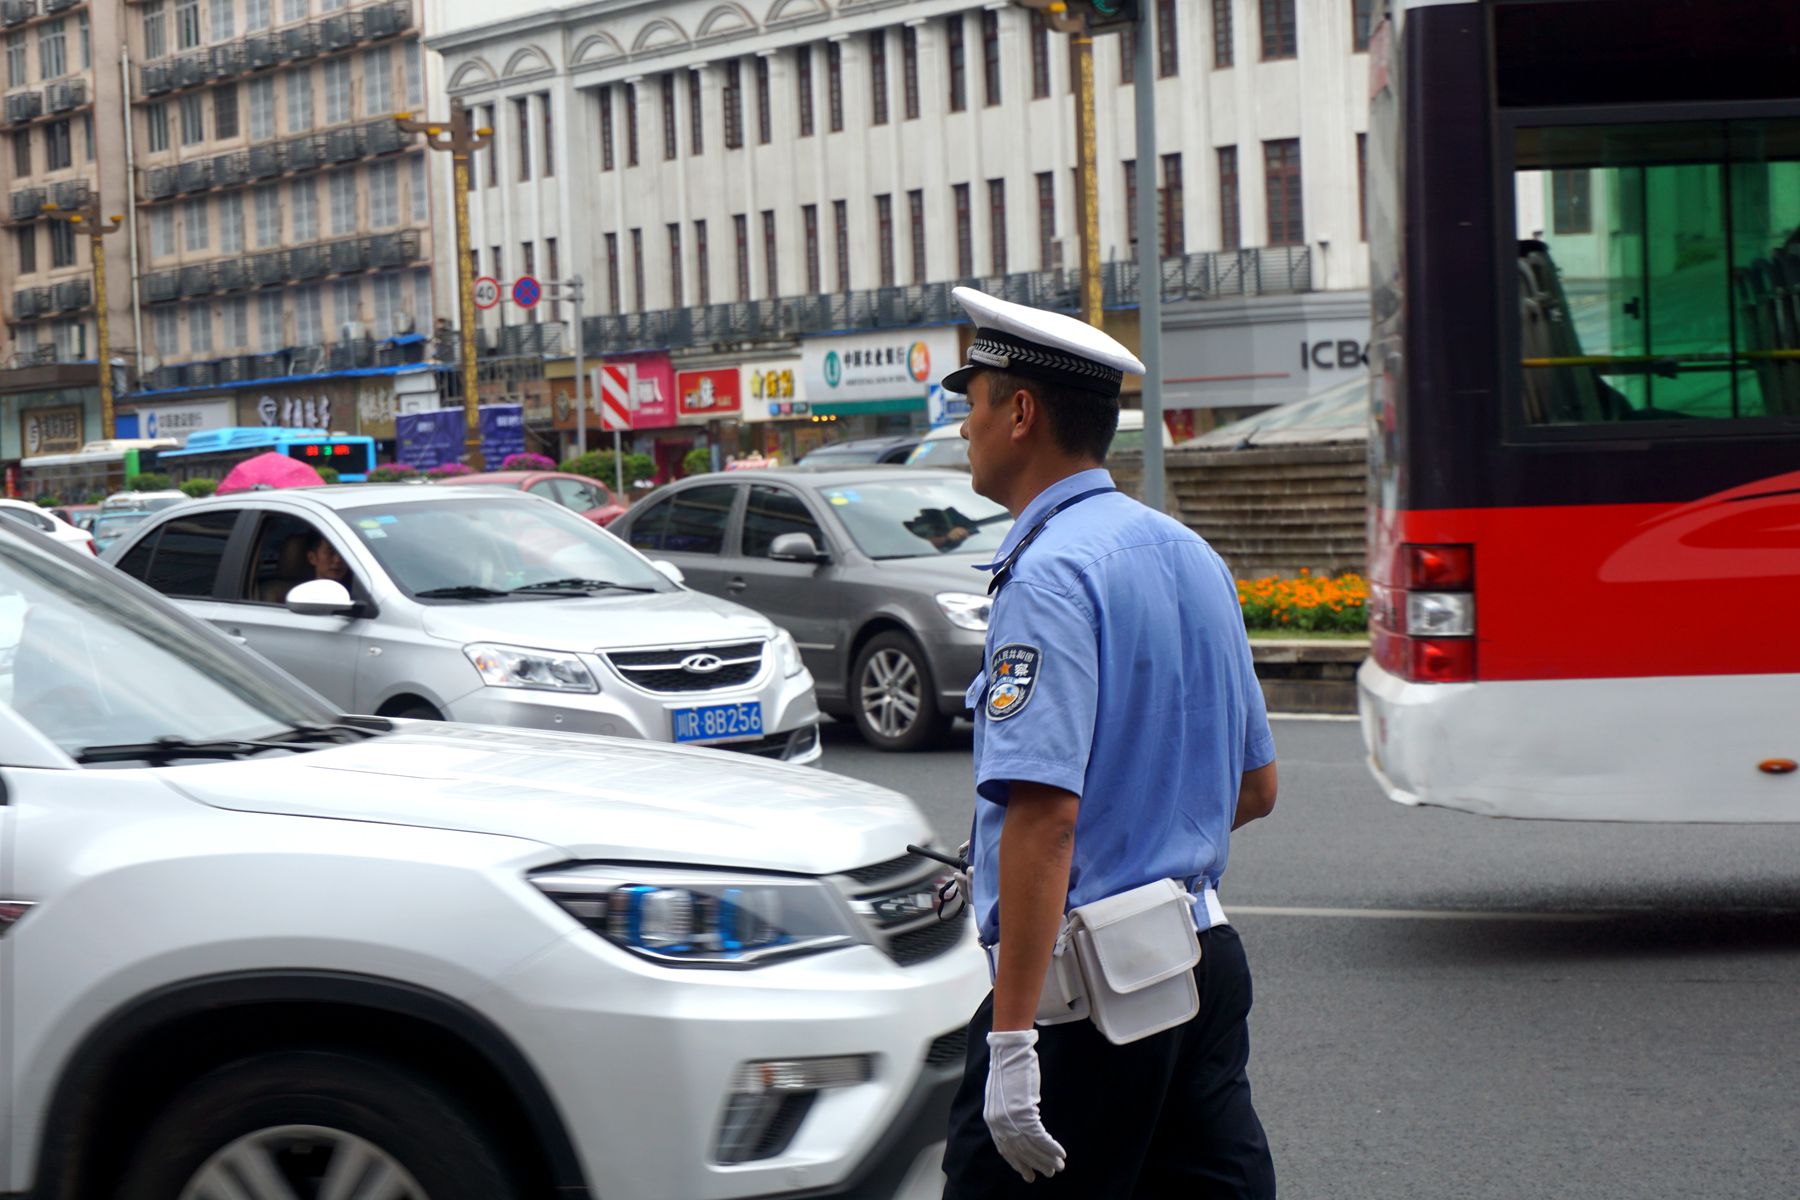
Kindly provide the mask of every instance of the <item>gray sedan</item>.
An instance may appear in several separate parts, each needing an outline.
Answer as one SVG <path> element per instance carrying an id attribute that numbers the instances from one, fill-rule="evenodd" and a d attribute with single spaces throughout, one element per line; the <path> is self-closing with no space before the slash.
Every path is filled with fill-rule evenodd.
<path id="1" fill-rule="evenodd" d="M 703 475 L 669 487 L 622 516 L 610 529 L 646 554 L 678 564 L 690 587 L 748 605 L 792 634 L 815 681 L 820 708 L 833 715 L 853 717 L 866 741 L 884 750 L 911 750 L 931 745 L 966 708 L 964 691 L 980 667 L 990 606 L 986 574 L 974 568 L 992 559 L 1013 520 L 1005 510 L 974 493 L 966 472 L 870 466 L 819 470 L 802 467 Z"/>

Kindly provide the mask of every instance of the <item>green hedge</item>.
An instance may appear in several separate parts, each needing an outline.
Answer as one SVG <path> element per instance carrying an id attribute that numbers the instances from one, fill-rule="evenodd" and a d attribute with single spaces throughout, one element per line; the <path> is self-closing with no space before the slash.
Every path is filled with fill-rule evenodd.
<path id="1" fill-rule="evenodd" d="M 197 478 L 186 481 L 179 485 L 179 490 L 189 497 L 196 498 L 201 498 L 213 495 L 217 488 L 219 480 L 210 478 Z"/>
<path id="2" fill-rule="evenodd" d="M 616 483 L 615 457 L 612 451 L 591 451 L 566 460 L 560 464 L 560 471 L 584 476 L 599 481 L 611 489 Z M 652 479 L 656 473 L 655 461 L 650 455 L 627 453 L 624 458 L 624 471 L 626 486 L 641 480 Z"/>

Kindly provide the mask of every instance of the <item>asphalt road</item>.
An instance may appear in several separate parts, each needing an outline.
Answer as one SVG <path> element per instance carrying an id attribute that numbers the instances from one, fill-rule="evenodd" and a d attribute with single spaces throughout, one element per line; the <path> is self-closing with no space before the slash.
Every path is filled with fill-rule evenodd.
<path id="1" fill-rule="evenodd" d="M 1277 721 L 1282 793 L 1274 816 L 1237 834 L 1222 897 L 1249 950 L 1257 987 L 1251 1077 L 1276 1158 L 1283 1197 L 1334 1200 L 1675 1196 L 1796 1198 L 1800 1189 L 1800 827 L 1642 826 L 1501 821 L 1395 805 L 1382 798 L 1362 768 L 1359 733 L 1350 722 Z M 949 846 L 966 838 L 971 769 L 969 729 L 961 725 L 949 749 L 911 757 L 873 753 L 843 726 L 828 730 L 824 767 L 912 794 Z"/>

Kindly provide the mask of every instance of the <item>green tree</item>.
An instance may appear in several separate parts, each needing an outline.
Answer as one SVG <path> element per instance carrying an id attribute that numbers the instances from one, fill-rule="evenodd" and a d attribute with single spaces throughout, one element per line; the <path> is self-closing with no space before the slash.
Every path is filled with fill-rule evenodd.
<path id="1" fill-rule="evenodd" d="M 340 474 L 338 470 L 328 465 L 315 467 L 315 469 L 324 484 L 336 484 L 340 482 Z"/>
<path id="2" fill-rule="evenodd" d="M 136 491 L 156 491 L 171 490 L 174 486 L 169 475 L 157 472 L 145 472 L 135 476 L 126 485 L 127 490 Z"/>
<path id="3" fill-rule="evenodd" d="M 688 452 L 683 458 L 683 475 L 689 475 L 705 473 L 712 471 L 712 454 L 710 449 L 703 447 L 698 447 Z"/>
<path id="4" fill-rule="evenodd" d="M 197 478 L 188 480 L 179 485 L 179 490 L 191 498 L 200 498 L 213 495 L 218 487 L 218 480 L 210 478 Z"/>

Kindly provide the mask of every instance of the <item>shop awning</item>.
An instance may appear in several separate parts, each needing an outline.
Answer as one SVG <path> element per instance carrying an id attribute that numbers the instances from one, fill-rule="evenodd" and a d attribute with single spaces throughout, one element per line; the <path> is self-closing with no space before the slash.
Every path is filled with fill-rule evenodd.
<path id="1" fill-rule="evenodd" d="M 810 410 L 813 415 L 833 416 L 878 415 L 926 411 L 926 399 L 922 396 L 874 401 L 852 401 L 812 404 Z"/>

